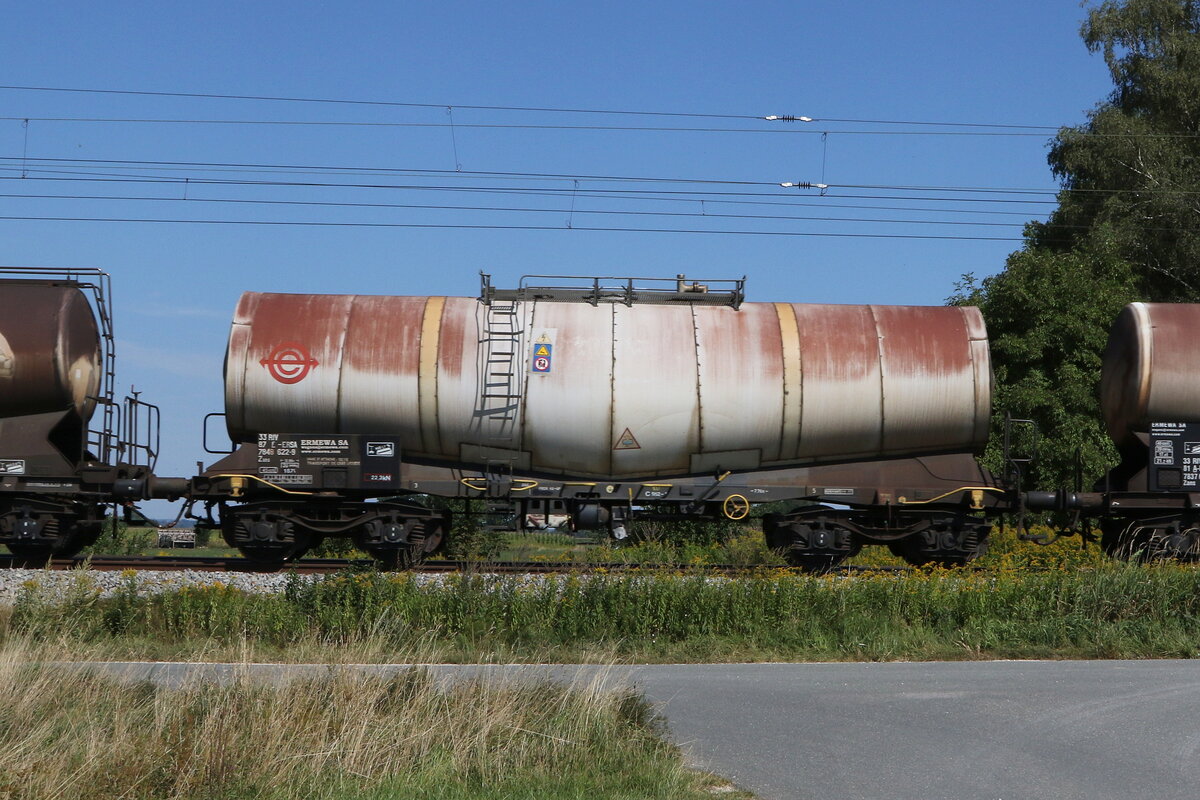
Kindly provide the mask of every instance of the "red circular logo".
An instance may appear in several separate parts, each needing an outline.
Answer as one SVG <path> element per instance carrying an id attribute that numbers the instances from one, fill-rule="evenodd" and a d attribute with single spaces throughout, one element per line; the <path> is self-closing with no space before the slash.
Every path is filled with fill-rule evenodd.
<path id="1" fill-rule="evenodd" d="M 293 342 L 286 342 L 277 346 L 268 357 L 260 360 L 260 364 L 265 367 L 276 381 L 285 384 L 294 384 L 303 380 L 318 363 L 301 344 Z"/>

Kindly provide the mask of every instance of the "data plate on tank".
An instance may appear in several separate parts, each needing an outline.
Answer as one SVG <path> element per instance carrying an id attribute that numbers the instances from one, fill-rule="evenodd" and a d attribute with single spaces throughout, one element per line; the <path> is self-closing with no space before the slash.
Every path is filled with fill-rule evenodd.
<path id="1" fill-rule="evenodd" d="M 263 480 L 283 487 L 306 491 L 348 489 L 353 490 L 394 489 L 399 487 L 400 471 L 400 443 L 397 437 L 361 435 L 298 434 L 258 434 L 257 475 Z"/>
<path id="2" fill-rule="evenodd" d="M 1173 423 L 1159 422 L 1150 424 L 1149 457 L 1149 488 L 1153 491 L 1174 491 L 1195 492 L 1200 491 L 1200 423 Z"/>

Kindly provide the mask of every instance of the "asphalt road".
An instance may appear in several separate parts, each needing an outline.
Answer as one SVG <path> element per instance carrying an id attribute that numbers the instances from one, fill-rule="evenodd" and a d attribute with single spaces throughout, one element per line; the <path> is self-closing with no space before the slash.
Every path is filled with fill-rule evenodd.
<path id="1" fill-rule="evenodd" d="M 598 673 L 612 683 L 633 683 L 661 706 L 674 736 L 696 764 L 724 776 L 768 800 L 789 798 L 990 799 L 1053 798 L 1191 800 L 1200 794 L 1200 661 L 1092 661 L 1088 662 L 994 662 L 830 664 L 673 665 L 608 668 L 549 666 L 429 667 L 448 679 L 465 674 L 590 680 Z M 220 680 L 234 672 L 228 665 L 107 664 L 99 668 L 171 685 L 201 674 Z M 260 665 L 253 672 L 267 681 L 304 671 L 323 672 L 329 668 Z"/>

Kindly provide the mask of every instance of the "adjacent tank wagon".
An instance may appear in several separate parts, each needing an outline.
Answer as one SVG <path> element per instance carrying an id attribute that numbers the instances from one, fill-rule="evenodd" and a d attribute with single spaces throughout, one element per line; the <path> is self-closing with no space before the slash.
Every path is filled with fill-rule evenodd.
<path id="1" fill-rule="evenodd" d="M 158 481 L 152 471 L 157 449 L 157 408 L 132 396 L 119 403 L 114 396 L 115 365 L 108 275 L 98 270 L 72 269 L 0 268 L 0 542 L 16 555 L 33 561 L 73 554 L 99 536 L 108 506 L 128 505 L 151 496 L 178 497 L 188 488 L 186 480 Z"/>

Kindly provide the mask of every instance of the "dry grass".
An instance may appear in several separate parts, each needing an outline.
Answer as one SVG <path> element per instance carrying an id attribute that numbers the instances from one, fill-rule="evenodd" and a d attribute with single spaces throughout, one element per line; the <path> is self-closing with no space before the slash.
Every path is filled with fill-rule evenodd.
<path id="1" fill-rule="evenodd" d="M 6 702 L 0 725 L 0 798 L 256 798 L 437 797 L 441 798 L 602 797 L 702 798 L 710 781 L 685 769 L 675 748 L 664 742 L 648 707 L 636 694 L 595 684 L 571 686 L 479 680 L 439 683 L 426 671 L 414 668 L 385 679 L 349 670 L 332 670 L 324 677 L 266 686 L 243 673 L 224 685 L 194 682 L 175 689 L 125 682 L 49 663 L 63 653 L 10 641 L 0 653 L 0 691 Z"/>

